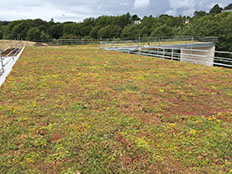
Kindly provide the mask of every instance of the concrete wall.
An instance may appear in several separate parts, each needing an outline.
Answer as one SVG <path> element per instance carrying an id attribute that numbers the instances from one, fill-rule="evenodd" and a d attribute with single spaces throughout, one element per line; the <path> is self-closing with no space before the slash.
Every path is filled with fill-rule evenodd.
<path id="1" fill-rule="evenodd" d="M 213 66 L 214 60 L 215 50 L 215 46 L 211 46 L 213 47 L 199 47 L 190 49 L 182 48 L 181 49 L 181 56 L 180 61 L 185 62 L 190 62 L 204 65 L 209 66 Z"/>

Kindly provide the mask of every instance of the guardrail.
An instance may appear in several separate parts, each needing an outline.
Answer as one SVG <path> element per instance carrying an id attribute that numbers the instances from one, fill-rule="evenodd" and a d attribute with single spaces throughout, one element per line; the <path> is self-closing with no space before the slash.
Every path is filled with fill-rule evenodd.
<path id="1" fill-rule="evenodd" d="M 229 68 L 232 68 L 232 52 L 219 51 L 215 51 L 214 46 L 214 44 L 210 43 L 199 43 L 170 45 L 145 45 L 147 46 L 142 45 L 138 46 L 138 45 L 123 44 L 117 43 L 118 44 L 114 44 L 108 43 L 110 44 L 105 44 L 101 45 L 101 48 L 108 50 L 117 51 L 126 53 L 135 54 L 154 57 L 173 60 L 185 62 L 189 62 L 201 64 L 209 66 L 221 66 Z M 210 49 L 203 49 L 205 44 Z M 194 48 L 193 49 L 194 45 L 194 44 L 198 46 Z M 200 47 L 202 44 L 202 48 Z"/>
<path id="2" fill-rule="evenodd" d="M 155 57 L 179 61 L 196 63 L 211 66 L 221 66 L 225 67 L 232 68 L 232 52 L 215 51 L 215 53 L 219 55 L 221 54 L 225 55 L 226 53 L 228 57 L 209 56 L 207 55 L 209 52 L 209 50 L 195 49 L 191 49 L 181 48 L 183 49 L 177 48 L 165 48 L 159 47 L 161 48 L 157 48 L 154 50 L 145 50 L 139 49 L 135 51 L 134 51 L 130 53 L 142 55 Z M 229 57 L 230 55 L 231 57 L 230 59 Z"/>
<path id="3" fill-rule="evenodd" d="M 15 44 L 10 46 L 2 51 L 0 51 L 0 75 L 2 75 L 5 71 L 6 68 L 11 61 L 14 60 L 14 59 L 22 49 L 23 49 L 24 45 L 22 41 L 20 41 Z"/>
<path id="4" fill-rule="evenodd" d="M 164 42 L 178 41 L 189 42 L 195 41 L 206 42 L 217 42 L 219 38 L 212 36 L 205 37 L 199 36 L 190 37 L 186 36 L 174 36 L 172 37 L 144 37 L 124 38 L 97 38 L 99 39 L 91 38 L 71 39 L 56 39 L 36 40 L 31 40 L 32 42 L 36 42 L 37 44 L 41 43 L 42 44 L 44 43 L 50 45 L 81 45 L 98 44 L 121 43 L 119 44 L 126 43 L 124 44 L 133 43 L 139 45 L 157 42 L 155 43 Z"/>

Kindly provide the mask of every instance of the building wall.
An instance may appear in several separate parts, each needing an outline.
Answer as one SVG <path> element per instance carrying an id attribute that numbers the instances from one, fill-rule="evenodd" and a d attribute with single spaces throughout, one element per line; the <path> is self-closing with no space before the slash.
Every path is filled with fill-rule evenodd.
<path id="1" fill-rule="evenodd" d="M 185 62 L 190 62 L 204 65 L 209 66 L 213 66 L 214 60 L 215 50 L 215 46 L 211 47 L 201 47 L 189 49 L 183 48 L 181 48 L 181 56 L 180 61 Z"/>

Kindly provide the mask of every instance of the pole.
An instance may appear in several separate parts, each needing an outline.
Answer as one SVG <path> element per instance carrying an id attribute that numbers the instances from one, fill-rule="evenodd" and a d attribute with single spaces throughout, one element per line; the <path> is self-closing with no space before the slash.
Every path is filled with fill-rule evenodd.
<path id="1" fill-rule="evenodd" d="M 165 58 L 165 49 L 163 47 L 163 58 Z"/>
<path id="2" fill-rule="evenodd" d="M 171 60 L 173 60 L 173 55 L 174 57 L 173 51 L 174 51 L 172 47 L 172 53 Z"/>

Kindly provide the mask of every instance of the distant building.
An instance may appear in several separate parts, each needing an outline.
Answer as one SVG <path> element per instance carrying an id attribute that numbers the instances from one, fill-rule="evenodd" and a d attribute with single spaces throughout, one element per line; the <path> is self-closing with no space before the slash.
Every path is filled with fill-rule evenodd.
<path id="1" fill-rule="evenodd" d="M 137 20 L 133 22 L 135 23 L 133 24 L 139 25 L 137 24 L 141 24 L 141 20 Z"/>
<path id="2" fill-rule="evenodd" d="M 232 9 L 228 10 L 222 10 L 222 14 L 224 12 L 232 12 Z"/>
<path id="3" fill-rule="evenodd" d="M 189 24 L 190 23 L 189 19 L 186 19 L 185 22 L 185 24 Z"/>

